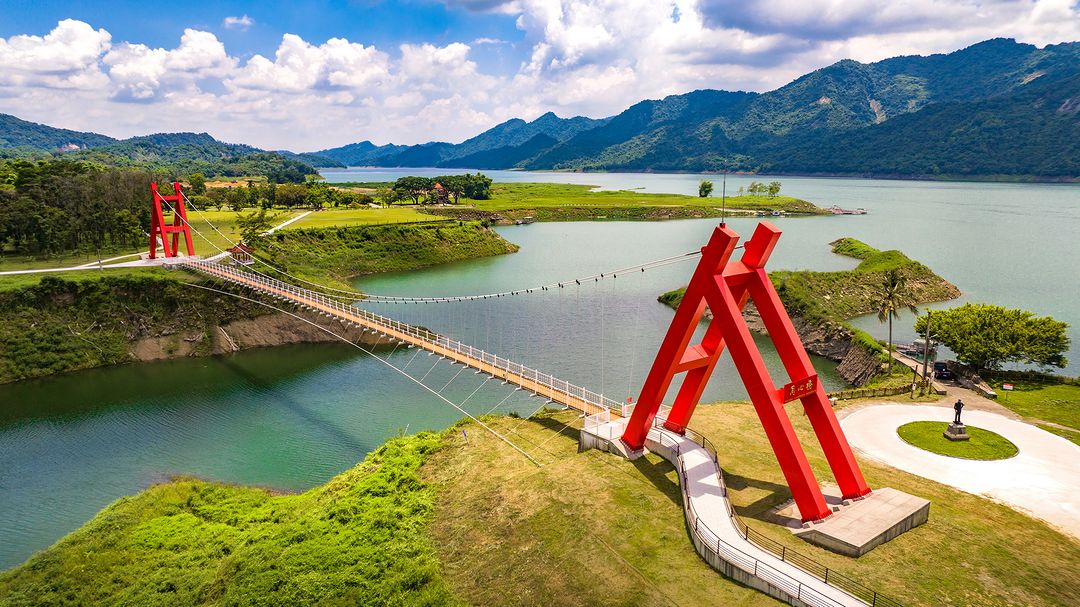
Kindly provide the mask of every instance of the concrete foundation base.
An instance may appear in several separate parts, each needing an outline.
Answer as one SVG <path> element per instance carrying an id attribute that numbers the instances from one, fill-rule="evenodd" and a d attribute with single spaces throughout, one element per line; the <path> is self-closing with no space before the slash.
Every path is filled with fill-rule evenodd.
<path id="1" fill-rule="evenodd" d="M 842 500 L 837 487 L 822 487 L 827 500 L 835 513 L 820 522 L 800 524 L 801 518 L 794 504 L 783 506 L 772 514 L 791 529 L 794 534 L 804 540 L 832 551 L 848 556 L 857 557 L 917 526 L 928 521 L 930 501 L 890 488 L 877 489 L 865 497 L 852 500 Z"/>
<path id="2" fill-rule="evenodd" d="M 954 441 L 966 441 L 970 439 L 970 437 L 966 432 L 966 426 L 962 423 L 950 423 L 947 429 L 943 432 L 943 436 L 949 440 Z"/>
<path id="3" fill-rule="evenodd" d="M 595 424 L 586 423 L 584 428 L 579 432 L 579 452 L 585 451 L 589 449 L 595 449 L 619 455 L 630 460 L 634 460 L 643 456 L 645 449 L 631 450 L 621 439 L 627 422 L 624 418 L 619 420 Z"/>

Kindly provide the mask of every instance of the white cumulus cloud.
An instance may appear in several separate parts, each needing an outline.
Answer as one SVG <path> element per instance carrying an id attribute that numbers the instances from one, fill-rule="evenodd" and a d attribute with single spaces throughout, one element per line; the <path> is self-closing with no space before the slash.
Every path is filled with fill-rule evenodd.
<path id="1" fill-rule="evenodd" d="M 252 18 L 245 14 L 239 17 L 231 16 L 225 17 L 222 24 L 225 28 L 245 31 L 256 22 Z"/>
<path id="2" fill-rule="evenodd" d="M 274 52 L 238 58 L 211 32 L 188 28 L 173 47 L 151 47 L 138 40 L 115 41 L 108 31 L 77 20 L 63 20 L 45 35 L 24 34 L 0 39 L 0 111 L 48 124 L 121 136 L 173 130 L 207 131 L 227 141 L 240 141 L 271 149 L 313 150 L 369 139 L 379 143 L 415 143 L 433 140 L 459 141 L 512 116 L 530 119 L 550 110 L 562 115 L 609 116 L 640 100 L 705 88 L 769 91 L 806 72 L 846 58 L 872 62 L 889 56 L 951 51 L 991 37 L 1004 36 L 1039 45 L 1080 39 L 1080 8 L 1075 0 L 775 0 L 768 2 L 718 0 L 443 0 L 449 9 L 508 16 L 521 32 L 514 42 L 483 37 L 437 44 L 420 40 L 382 48 L 341 37 L 320 42 L 285 33 Z M 525 59 L 511 71 L 485 71 L 477 53 L 505 53 L 515 48 Z M 225 18 L 224 27 L 242 30 L 255 22 L 246 16 Z"/>

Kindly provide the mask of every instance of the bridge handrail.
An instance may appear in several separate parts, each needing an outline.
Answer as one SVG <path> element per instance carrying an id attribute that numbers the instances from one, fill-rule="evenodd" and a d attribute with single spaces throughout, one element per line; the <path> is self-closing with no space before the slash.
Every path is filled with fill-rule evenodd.
<path id="1" fill-rule="evenodd" d="M 579 399 L 588 404 L 607 410 L 621 410 L 621 404 L 605 396 L 531 368 L 431 331 L 379 315 L 351 304 L 347 305 L 321 293 L 293 285 L 277 279 L 241 270 L 236 267 L 203 260 L 194 260 L 183 264 L 193 269 L 221 277 L 244 286 L 262 288 L 273 296 L 282 298 L 271 291 L 280 291 L 288 294 L 290 300 L 301 305 L 315 304 L 324 308 L 329 308 L 345 316 L 358 316 L 373 325 L 407 335 L 436 347 L 446 349 L 532 381 L 539 386 Z"/>
<path id="2" fill-rule="evenodd" d="M 673 452 L 680 472 L 684 506 L 687 512 L 688 525 L 698 541 L 708 550 L 720 556 L 723 560 L 744 571 L 771 584 L 786 593 L 813 607 L 843 607 L 843 605 L 808 586 L 798 580 L 723 540 L 720 535 L 710 528 L 697 512 L 690 498 L 685 465 L 681 456 L 681 447 L 678 441 L 668 436 L 666 429 L 662 427 L 663 420 L 656 420 L 653 425 L 657 443 Z M 715 450 L 711 450 L 703 444 L 711 455 L 718 474 L 722 474 L 716 461 Z M 719 476 L 722 493 L 726 498 L 727 492 L 722 476 Z M 729 511 L 729 516 L 735 516 L 729 500 L 725 500 Z M 699 438 L 706 438 L 695 432 Z"/>
<path id="3" fill-rule="evenodd" d="M 859 583 L 795 551 L 749 527 L 735 511 L 729 499 L 725 499 L 729 516 L 734 524 L 736 529 L 747 541 L 808 573 L 874 607 L 902 607 L 901 603 Z M 693 530 L 703 544 L 711 549 L 713 540 L 718 541 L 716 552 L 721 554 L 721 544 L 729 551 L 735 551 L 743 559 L 742 563 L 754 562 L 754 567 L 750 568 L 730 559 L 725 559 L 759 578 L 763 566 L 772 575 L 785 577 L 795 584 L 796 594 L 789 593 L 811 605 L 834 606 L 838 603 L 782 573 L 724 541 L 702 520 L 694 508 L 685 483 L 686 470 L 681 458 L 680 444 L 665 433 L 664 420 L 657 416 L 653 423 L 660 444 L 674 453 L 682 474 L 684 499 Z M 717 450 L 711 441 L 699 432 L 684 426 L 684 436 L 706 449 L 713 462 L 723 496 L 727 498 L 727 489 L 723 471 L 718 462 Z M 762 578 L 787 591 L 784 585 L 778 584 L 774 579 Z"/>

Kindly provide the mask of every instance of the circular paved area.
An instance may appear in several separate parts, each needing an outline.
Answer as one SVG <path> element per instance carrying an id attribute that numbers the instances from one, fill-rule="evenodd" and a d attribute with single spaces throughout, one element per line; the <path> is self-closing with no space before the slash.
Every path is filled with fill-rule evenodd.
<path id="1" fill-rule="evenodd" d="M 1012 441 L 1020 451 L 1016 456 L 1003 460 L 981 461 L 960 459 L 934 454 L 904 442 L 896 433 L 898 427 L 909 422 L 922 420 L 951 422 L 955 413 L 951 407 L 927 405 L 882 404 L 867 406 L 851 412 L 840 421 L 849 442 L 861 455 L 897 468 L 971 493 L 984 495 L 1048 522 L 1060 530 L 1080 539 L 1080 447 L 1065 439 L 1028 424 L 991 412 L 965 409 L 962 418 L 966 424 L 998 433 Z"/>

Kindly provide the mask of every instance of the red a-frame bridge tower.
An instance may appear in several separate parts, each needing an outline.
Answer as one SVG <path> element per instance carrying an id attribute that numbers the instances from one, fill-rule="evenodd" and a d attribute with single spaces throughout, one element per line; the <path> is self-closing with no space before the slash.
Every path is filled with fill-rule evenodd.
<path id="1" fill-rule="evenodd" d="M 769 222 L 761 222 L 744 248 L 740 261 L 730 260 L 740 237 L 723 223 L 714 230 L 661 346 L 622 438 L 630 449 L 641 450 L 675 374 L 686 374 L 664 426 L 671 431 L 684 432 L 726 344 L 763 426 L 804 521 L 820 520 L 831 514 L 783 404 L 800 399 L 844 498 L 856 498 L 870 492 L 811 362 L 764 268 L 782 232 Z M 782 388 L 775 387 L 741 312 L 752 298 L 791 381 Z M 690 344 L 707 305 L 714 315 L 700 343 Z"/>
<path id="2" fill-rule="evenodd" d="M 165 258 L 178 257 L 180 233 L 184 235 L 187 252 L 188 256 L 195 256 L 190 227 L 188 221 L 184 196 L 179 182 L 173 182 L 174 195 L 165 195 L 159 193 L 157 182 L 151 182 L 151 188 L 153 200 L 152 208 L 151 227 L 149 237 L 149 258 L 154 260 L 157 256 L 157 244 L 160 239 L 161 246 Z M 173 212 L 173 225 L 167 225 L 164 218 L 163 203 L 172 203 Z M 169 237 L 171 233 L 171 244 Z"/>

